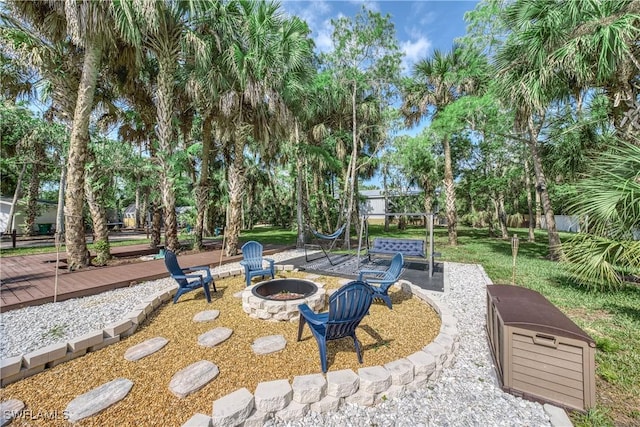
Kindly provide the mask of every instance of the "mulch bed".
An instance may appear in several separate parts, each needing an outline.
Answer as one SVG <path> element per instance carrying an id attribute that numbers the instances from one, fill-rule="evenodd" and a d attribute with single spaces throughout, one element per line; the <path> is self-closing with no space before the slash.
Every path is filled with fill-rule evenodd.
<path id="1" fill-rule="evenodd" d="M 232 295 L 246 288 L 244 277 L 240 276 L 216 281 L 218 293 L 212 293 L 212 303 L 208 305 L 201 290 L 181 296 L 178 304 L 168 303 L 157 309 L 132 336 L 118 343 L 5 387 L 2 391 L 2 400 L 15 398 L 24 401 L 31 414 L 62 412 L 70 401 L 79 395 L 116 378 L 123 377 L 134 381 L 134 386 L 126 398 L 99 414 L 79 422 L 79 426 L 130 425 L 181 425 L 197 412 L 211 414 L 213 401 L 245 386 L 252 394 L 260 382 L 281 379 L 292 381 L 295 376 L 321 372 L 317 343 L 306 326 L 301 341 L 297 343 L 298 322 L 269 322 L 250 318 L 242 309 L 242 301 Z M 352 340 L 346 339 L 328 342 L 328 364 L 330 372 L 349 368 L 357 372 L 360 367 L 382 365 L 414 353 L 435 339 L 440 329 L 440 319 L 432 307 L 392 287 L 393 310 L 389 310 L 382 302 L 375 302 L 357 332 L 363 351 L 364 364 L 358 364 Z M 174 373 L 199 360 L 208 360 L 219 366 L 220 374 L 205 387 L 183 399 L 175 397 L 167 387 Z M 167 338 L 170 342 L 160 351 L 135 362 L 126 361 L 123 356 L 129 347 L 158 336 Z M 250 348 L 256 338 L 276 334 L 282 334 L 288 341 L 285 350 L 267 355 L 255 355 Z M 200 347 L 197 343 L 197 336 L 219 326 L 231 328 L 234 332 L 228 340 L 213 348 Z M 65 420 L 47 420 L 43 419 L 16 419 L 12 425 L 69 425 Z M 196 323 L 192 321 L 194 315 L 202 310 L 220 310 L 220 315 L 214 322 Z M 313 281 L 326 283 L 325 289 L 337 289 L 339 278 L 322 277 Z M 278 277 L 306 277 L 304 273 L 279 271 Z"/>

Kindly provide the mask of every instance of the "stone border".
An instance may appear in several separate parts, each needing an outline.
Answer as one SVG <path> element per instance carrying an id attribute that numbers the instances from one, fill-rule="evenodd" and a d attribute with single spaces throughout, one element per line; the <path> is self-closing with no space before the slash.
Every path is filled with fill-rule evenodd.
<path id="1" fill-rule="evenodd" d="M 107 325 L 101 330 L 93 331 L 64 343 L 53 344 L 30 352 L 29 353 L 0 360 L 0 388 L 36 374 L 60 364 L 84 355 L 89 352 L 97 351 L 107 346 L 118 342 L 122 339 L 133 334 L 141 323 L 156 309 L 166 302 L 172 299 L 178 289 L 178 284 L 165 288 L 155 294 L 146 297 L 131 311 L 125 315 L 123 319 Z M 244 275 L 244 270 L 238 268 L 233 270 L 212 274 L 214 280 L 232 276 Z"/>
<path id="2" fill-rule="evenodd" d="M 245 388 L 241 388 L 213 402 L 213 410 L 211 416 L 199 413 L 194 414 L 183 426 L 226 426 L 230 425 L 261 426 L 268 420 L 273 418 L 282 421 L 291 421 L 304 417 L 309 410 L 320 413 L 338 410 L 342 403 L 353 403 L 365 406 L 371 406 L 390 398 L 434 384 L 438 380 L 443 368 L 450 366 L 459 346 L 459 334 L 456 319 L 446 304 L 439 300 L 438 294 L 423 289 L 405 280 L 400 280 L 394 286 L 418 298 L 432 307 L 441 318 L 441 328 L 435 340 L 411 355 L 388 363 L 383 366 L 371 366 L 359 368 L 357 374 L 352 370 L 330 371 L 326 374 L 313 374 L 294 377 L 292 385 L 285 379 L 259 383 L 254 394 Z"/>
<path id="3" fill-rule="evenodd" d="M 438 299 L 438 294 L 423 289 L 405 280 L 401 280 L 393 285 L 429 304 L 441 317 L 441 328 L 436 339 L 417 352 L 382 366 L 361 367 L 356 374 L 353 370 L 331 371 L 326 374 L 314 374 L 294 377 L 292 387 L 287 379 L 259 383 L 254 394 L 242 388 L 213 402 L 213 415 L 195 414 L 183 426 L 202 425 L 236 425 L 244 422 L 244 426 L 261 426 L 267 419 L 290 420 L 301 418 L 310 410 L 317 412 L 335 411 L 345 402 L 369 406 L 379 403 L 385 399 L 395 397 L 406 391 L 412 391 L 432 384 L 438 379 L 443 368 L 451 365 L 459 345 L 457 321 L 446 304 Z M 139 325 L 156 309 L 174 296 L 178 288 L 176 284 L 146 298 L 121 320 L 67 342 L 50 345 L 23 355 L 0 360 L 0 388 L 86 354 L 103 348 L 133 334 Z M 213 280 L 245 274 L 241 268 L 212 274 Z M 296 271 L 293 265 L 275 265 L 278 271 Z M 445 282 L 445 291 L 449 288 Z"/>

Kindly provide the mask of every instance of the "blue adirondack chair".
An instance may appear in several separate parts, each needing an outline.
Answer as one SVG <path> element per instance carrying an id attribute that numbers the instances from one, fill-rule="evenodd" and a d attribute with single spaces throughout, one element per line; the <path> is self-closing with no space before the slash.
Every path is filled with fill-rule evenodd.
<path id="1" fill-rule="evenodd" d="M 180 296 L 188 292 L 201 288 L 203 289 L 208 303 L 211 303 L 210 288 L 211 283 L 213 286 L 214 292 L 218 292 L 208 266 L 197 266 L 185 268 L 180 267 L 177 260 L 176 254 L 170 250 L 166 250 L 164 256 L 165 264 L 172 278 L 176 280 L 179 286 L 173 301 L 174 305 L 177 302 Z M 206 275 L 198 274 L 186 274 L 190 272 L 202 270 L 206 271 Z"/>
<path id="2" fill-rule="evenodd" d="M 329 297 L 329 312 L 317 314 L 310 309 L 306 303 L 298 306 L 300 314 L 298 336 L 298 341 L 300 341 L 304 324 L 307 323 L 318 344 L 323 374 L 327 372 L 327 358 L 326 353 L 327 341 L 348 337 L 353 339 L 359 363 L 363 363 L 360 345 L 355 333 L 357 327 L 363 318 L 368 312 L 373 300 L 373 291 L 370 285 L 360 281 L 353 281 L 343 286 Z"/>
<path id="3" fill-rule="evenodd" d="M 363 270 L 359 271 L 358 280 L 370 284 L 374 291 L 374 298 L 382 299 L 389 308 L 392 309 L 392 304 L 391 299 L 388 294 L 388 289 L 398 280 L 401 273 L 404 262 L 402 253 L 398 252 L 392 259 L 388 270 L 384 271 L 372 270 Z"/>
<path id="4" fill-rule="evenodd" d="M 265 276 L 270 275 L 273 280 L 274 276 L 274 260 L 269 258 L 263 258 L 262 254 L 263 252 L 263 246 L 259 243 L 255 241 L 249 241 L 242 246 L 241 250 L 243 255 L 243 260 L 239 262 L 243 266 L 245 271 L 246 285 L 250 287 L 252 277 L 259 276 Z M 265 268 L 263 260 L 269 264 Z"/>

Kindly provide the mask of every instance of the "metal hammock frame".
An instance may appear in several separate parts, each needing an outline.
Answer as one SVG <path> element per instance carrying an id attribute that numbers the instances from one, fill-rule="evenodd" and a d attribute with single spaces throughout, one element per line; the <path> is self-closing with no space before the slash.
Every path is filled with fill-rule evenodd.
<path id="1" fill-rule="evenodd" d="M 316 243 L 304 243 L 305 258 L 306 262 L 310 261 L 308 257 L 307 247 L 316 248 L 320 248 L 327 259 L 332 266 L 335 265 L 330 258 L 329 254 L 335 245 L 338 239 L 343 233 L 347 224 L 345 223 L 334 232 L 328 235 L 321 233 L 313 229 L 309 226 L 307 227 Z M 325 241 L 331 241 L 331 242 L 326 250 L 322 242 Z"/>

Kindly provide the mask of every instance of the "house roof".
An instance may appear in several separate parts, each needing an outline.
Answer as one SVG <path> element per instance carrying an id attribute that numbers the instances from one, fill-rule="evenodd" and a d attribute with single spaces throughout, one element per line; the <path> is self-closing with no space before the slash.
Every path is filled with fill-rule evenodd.
<path id="1" fill-rule="evenodd" d="M 360 190 L 360 195 L 365 197 L 369 199 L 376 198 L 383 198 L 385 191 L 382 189 L 374 189 L 372 190 Z M 417 195 L 422 193 L 422 190 L 416 189 L 411 189 L 407 191 L 401 193 L 404 195 Z M 399 195 L 399 191 L 395 189 L 389 189 L 388 192 L 389 196 L 393 197 Z"/>

